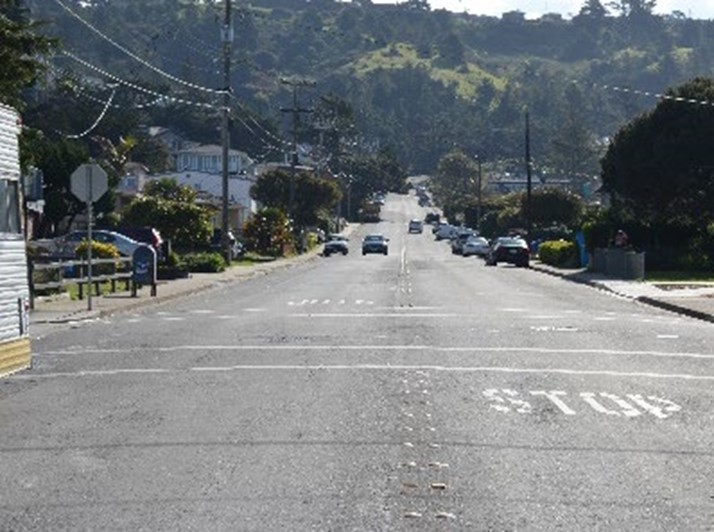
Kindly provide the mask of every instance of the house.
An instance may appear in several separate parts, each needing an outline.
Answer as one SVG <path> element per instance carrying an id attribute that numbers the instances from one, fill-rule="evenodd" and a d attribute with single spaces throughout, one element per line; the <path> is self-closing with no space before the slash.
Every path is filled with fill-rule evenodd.
<path id="1" fill-rule="evenodd" d="M 201 145 L 179 150 L 176 154 L 176 165 L 175 167 L 177 172 L 202 172 L 208 174 L 216 174 L 220 175 L 222 172 L 222 147 L 218 145 Z M 229 150 L 228 157 L 228 173 L 238 175 L 251 173 L 254 163 L 247 153 L 237 150 Z"/>

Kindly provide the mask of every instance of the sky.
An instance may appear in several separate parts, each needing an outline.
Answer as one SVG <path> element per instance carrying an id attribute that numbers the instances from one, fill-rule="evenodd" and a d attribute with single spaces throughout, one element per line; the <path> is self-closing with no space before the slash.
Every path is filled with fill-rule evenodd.
<path id="1" fill-rule="evenodd" d="M 519 10 L 525 13 L 528 18 L 537 18 L 546 13 L 560 13 L 568 18 L 578 13 L 581 7 L 585 4 L 585 0 L 428 0 L 432 10 L 444 8 L 451 11 L 485 15 L 498 16 L 507 11 Z M 669 14 L 675 11 L 680 11 L 689 17 L 699 19 L 714 19 L 714 0 L 658 0 L 655 12 L 661 14 Z M 371 0 L 375 3 L 402 3 L 398 0 Z M 607 4 L 607 0 L 602 0 L 603 5 Z"/>

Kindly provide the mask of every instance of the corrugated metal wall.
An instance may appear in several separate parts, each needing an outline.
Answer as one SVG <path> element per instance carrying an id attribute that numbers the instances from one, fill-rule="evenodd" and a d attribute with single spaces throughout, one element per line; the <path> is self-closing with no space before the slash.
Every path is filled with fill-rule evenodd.
<path id="1" fill-rule="evenodd" d="M 14 340 L 28 334 L 23 328 L 19 302 L 29 297 L 26 250 L 25 242 L 22 233 L 6 233 L 0 232 L 0 342 L 7 340 Z M 19 160 L 18 135 L 20 131 L 17 114 L 13 109 L 6 106 L 0 105 L 0 179 L 8 181 L 19 181 L 20 173 Z M 0 211 L 9 207 L 0 201 Z M 3 219 L 4 212 L 0 212 L 0 219 Z"/>
<path id="2" fill-rule="evenodd" d="M 29 297 L 25 243 L 20 235 L 15 239 L 9 239 L 7 235 L 0 235 L 0 341 L 17 339 L 28 331 L 21 331 L 21 321 L 22 317 L 18 305 L 18 299 L 23 301 Z"/>

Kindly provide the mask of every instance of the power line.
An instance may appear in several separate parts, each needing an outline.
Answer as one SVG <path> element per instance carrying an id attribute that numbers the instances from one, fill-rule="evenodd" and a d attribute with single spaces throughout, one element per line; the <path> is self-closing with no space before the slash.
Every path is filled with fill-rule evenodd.
<path id="1" fill-rule="evenodd" d="M 158 97 L 163 100 L 170 102 L 218 110 L 223 109 L 223 107 L 211 104 L 182 99 L 162 94 L 127 81 L 104 70 L 80 58 L 72 53 L 64 50 L 62 54 L 68 57 L 88 68 L 131 89 Z"/>
<path id="2" fill-rule="evenodd" d="M 85 20 L 60 0 L 54 0 L 57 4 L 95 33 L 121 51 L 139 63 L 160 75 L 170 80 L 195 90 L 221 95 L 230 92 L 228 88 L 220 89 L 215 89 L 198 85 L 181 79 L 166 72 L 158 68 L 139 57 L 118 43 L 110 37 L 106 35 L 89 22 Z"/>
<path id="3" fill-rule="evenodd" d="M 105 104 L 100 114 L 92 125 L 88 129 L 83 132 L 79 134 L 67 135 L 63 135 L 69 139 L 79 139 L 84 137 L 93 131 L 98 126 L 105 116 L 108 110 L 112 104 L 112 101 L 116 93 L 117 88 L 113 86 L 112 92 Z M 58 133 L 62 134 L 61 132 L 57 131 Z"/>

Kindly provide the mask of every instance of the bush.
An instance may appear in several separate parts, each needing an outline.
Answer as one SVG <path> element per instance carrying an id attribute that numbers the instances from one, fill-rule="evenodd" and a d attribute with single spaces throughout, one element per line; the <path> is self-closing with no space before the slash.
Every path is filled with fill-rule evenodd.
<path id="1" fill-rule="evenodd" d="M 120 254 L 115 246 L 111 244 L 99 242 L 92 240 L 92 259 L 110 259 L 119 258 Z M 101 275 L 108 274 L 112 274 L 116 272 L 119 262 L 112 264 L 107 264 L 93 265 L 93 273 Z M 87 250 L 88 240 L 82 240 L 75 250 L 75 254 L 78 259 L 84 260 L 87 255 Z"/>
<path id="2" fill-rule="evenodd" d="M 558 267 L 577 267 L 579 263 L 578 256 L 578 247 L 576 243 L 563 240 L 547 241 L 542 243 L 539 248 L 539 258 L 543 263 Z"/>
<path id="3" fill-rule="evenodd" d="M 184 261 L 186 269 L 190 272 L 211 273 L 223 272 L 226 268 L 226 262 L 220 253 L 214 252 L 205 252 L 203 253 L 195 253 L 184 256 Z"/>

